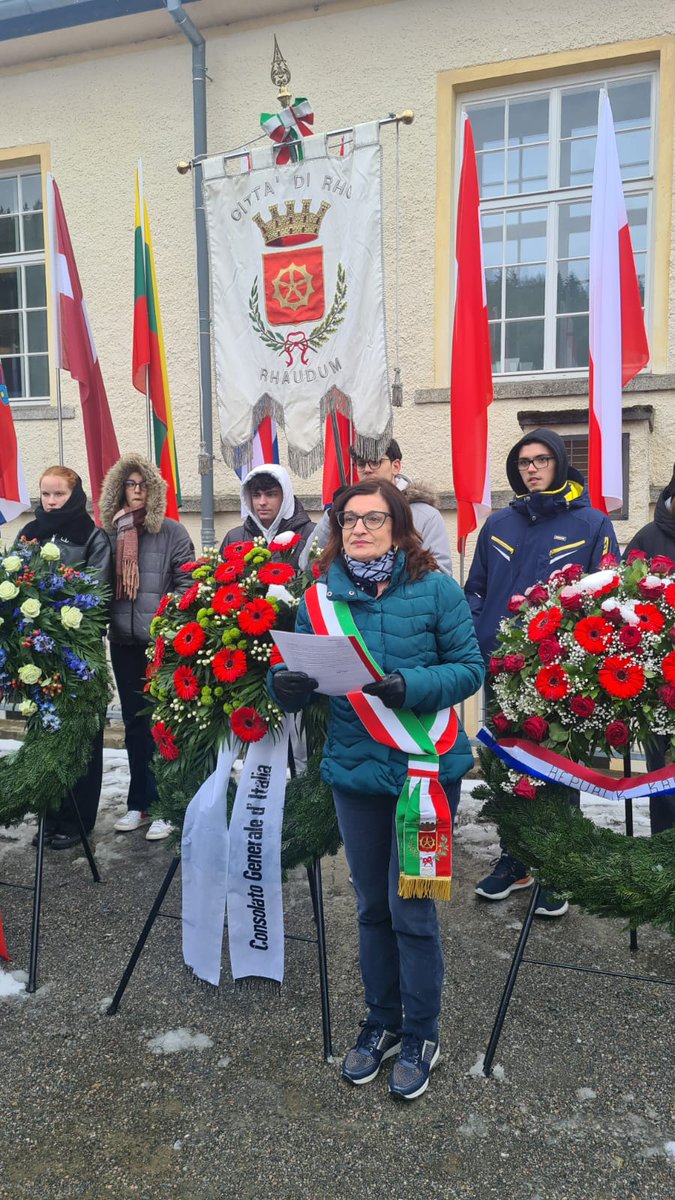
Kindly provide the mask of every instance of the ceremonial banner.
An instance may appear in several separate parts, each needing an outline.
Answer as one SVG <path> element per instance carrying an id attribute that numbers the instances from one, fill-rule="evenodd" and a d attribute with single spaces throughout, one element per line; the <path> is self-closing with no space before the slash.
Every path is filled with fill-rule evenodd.
<path id="1" fill-rule="evenodd" d="M 324 134 L 303 140 L 303 163 L 278 164 L 273 146 L 249 152 L 250 168 L 232 175 L 222 157 L 206 159 L 203 168 L 212 283 L 216 381 L 223 457 L 233 467 L 250 460 L 252 439 L 264 416 L 271 415 L 285 428 L 291 470 L 306 477 L 322 463 L 324 419 L 334 409 L 353 420 L 355 450 L 360 457 L 378 459 L 391 438 L 391 410 L 387 372 L 382 255 L 381 152 L 377 122 L 354 128 L 351 146 L 344 155 L 328 153 Z"/>

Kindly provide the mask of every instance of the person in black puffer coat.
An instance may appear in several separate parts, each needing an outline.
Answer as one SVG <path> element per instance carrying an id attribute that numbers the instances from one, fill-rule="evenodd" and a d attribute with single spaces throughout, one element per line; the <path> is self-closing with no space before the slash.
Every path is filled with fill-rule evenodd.
<path id="1" fill-rule="evenodd" d="M 664 556 L 675 560 L 675 465 L 670 483 L 662 491 L 657 502 L 653 521 L 642 527 L 626 546 L 623 556 L 625 560 L 633 550 L 641 551 L 650 559 L 659 556 Z M 650 798 L 650 821 L 652 834 L 662 832 L 675 826 L 675 796 Z M 658 736 L 655 744 L 646 751 L 647 771 L 657 770 L 665 766 L 665 755 L 667 747 L 667 738 Z"/>
<path id="2" fill-rule="evenodd" d="M 86 509 L 86 498 L 80 477 L 68 467 L 57 465 L 46 468 L 40 479 L 40 502 L 36 508 L 34 518 L 21 529 L 19 536 L 44 543 L 51 541 L 59 547 L 61 564 L 85 569 L 89 573 L 97 573 L 102 583 L 110 584 L 112 572 L 112 555 L 109 541 L 104 531 L 96 526 Z M 95 824 L 101 791 L 103 760 L 103 724 L 92 743 L 92 753 L 87 771 L 75 784 L 57 812 L 49 811 L 45 826 L 45 844 L 54 850 L 67 849 L 80 842 L 80 833 L 71 797 L 73 797 L 87 833 L 91 832 Z"/>

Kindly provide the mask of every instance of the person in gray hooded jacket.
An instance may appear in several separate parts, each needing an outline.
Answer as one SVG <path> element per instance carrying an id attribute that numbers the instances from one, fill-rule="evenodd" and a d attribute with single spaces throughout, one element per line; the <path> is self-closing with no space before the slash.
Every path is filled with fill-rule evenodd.
<path id="1" fill-rule="evenodd" d="M 301 554 L 315 527 L 300 501 L 295 498 L 287 469 L 277 464 L 266 463 L 252 469 L 246 476 L 241 485 L 241 500 L 244 523 L 228 531 L 220 547 L 221 556 L 227 545 L 263 536 L 268 544 L 283 533 L 290 532 L 298 535 L 300 540 L 287 555 L 288 561 L 297 567 Z"/>
<path id="2" fill-rule="evenodd" d="M 192 580 L 180 567 L 194 559 L 194 547 L 186 530 L 179 522 L 166 517 L 166 485 L 158 468 L 141 454 L 129 454 L 119 459 L 104 478 L 99 504 L 102 523 L 111 540 L 114 564 L 109 633 L 111 660 L 121 704 L 130 774 L 126 813 L 114 826 L 118 832 L 127 832 L 149 823 L 148 811 L 157 798 L 155 778 L 150 766 L 154 750 L 144 689 L 147 663 L 146 652 L 151 636 L 149 626 L 165 593 L 186 590 Z M 171 828 L 165 821 L 153 821 L 146 836 L 151 841 L 168 836 Z"/>

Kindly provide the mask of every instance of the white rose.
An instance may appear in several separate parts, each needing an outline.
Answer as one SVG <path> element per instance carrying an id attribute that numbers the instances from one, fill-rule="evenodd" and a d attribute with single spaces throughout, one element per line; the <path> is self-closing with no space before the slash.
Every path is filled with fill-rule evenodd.
<path id="1" fill-rule="evenodd" d="M 42 674 L 42 669 L 33 664 L 27 664 L 18 669 L 18 674 L 19 678 L 24 684 L 31 685 L 37 683 Z"/>
<path id="2" fill-rule="evenodd" d="M 41 611 L 41 605 L 39 600 L 29 598 L 20 605 L 20 610 L 25 617 L 29 619 L 33 619 L 38 616 Z"/>
<path id="3" fill-rule="evenodd" d="M 19 711 L 23 717 L 28 717 L 37 712 L 37 704 L 30 700 L 23 700 L 19 706 Z"/>
<path id="4" fill-rule="evenodd" d="M 40 554 L 41 558 L 50 561 L 55 561 L 60 559 L 60 549 L 54 542 L 50 541 L 41 546 Z"/>
<path id="5" fill-rule="evenodd" d="M 82 611 L 75 606 L 64 605 L 61 610 L 61 620 L 64 627 L 68 629 L 78 629 L 82 620 Z"/>
<path id="6" fill-rule="evenodd" d="M 13 600 L 19 593 L 19 588 L 13 584 L 10 580 L 5 580 L 0 583 L 0 600 L 5 601 Z"/>
<path id="7" fill-rule="evenodd" d="M 8 575 L 19 571 L 22 565 L 21 559 L 15 555 L 10 555 L 2 560 L 2 565 Z"/>

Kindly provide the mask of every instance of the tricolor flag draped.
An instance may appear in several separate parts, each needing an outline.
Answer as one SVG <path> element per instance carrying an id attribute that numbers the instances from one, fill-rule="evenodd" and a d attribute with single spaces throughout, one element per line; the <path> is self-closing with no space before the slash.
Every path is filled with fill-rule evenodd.
<path id="1" fill-rule="evenodd" d="M 52 175 L 48 174 L 48 203 L 54 309 L 57 332 L 56 347 L 56 366 L 65 368 L 79 384 L 90 483 L 95 515 L 98 521 L 98 499 L 103 478 L 109 469 L 119 458 L 119 451 L 97 354 L 89 321 L 71 241 L 58 187 Z"/>
<path id="2" fill-rule="evenodd" d="M 589 491 L 592 506 L 606 512 L 621 507 L 623 502 L 621 439 L 622 423 L 622 389 L 649 361 L 649 351 L 622 185 L 611 106 L 607 92 L 601 93 L 591 206 L 590 247 L 589 322 Z"/>
<path id="3" fill-rule="evenodd" d="M 148 211 L 142 191 L 140 166 L 136 174 L 134 287 L 134 311 L 132 380 L 134 387 L 149 398 L 152 410 L 155 460 L 167 485 L 167 516 L 179 520 L 178 506 L 181 502 L 180 486 L 163 336 Z"/>
<path id="4" fill-rule="evenodd" d="M 10 521 L 30 508 L 29 494 L 21 462 L 3 369 L 0 361 L 0 525 Z"/>
<path id="5" fill-rule="evenodd" d="M 479 212 L 480 201 L 474 144 L 470 121 L 465 116 L 463 154 L 459 189 L 456 246 L 456 293 L 451 366 L 451 422 L 453 477 L 458 509 L 458 550 L 463 553 L 467 537 L 476 527 L 479 518 L 491 510 L 491 498 L 488 442 L 488 408 L 493 398 L 492 370 Z"/>
<path id="6" fill-rule="evenodd" d="M 262 419 L 253 438 L 251 459 L 235 470 L 237 474 L 242 481 L 250 471 L 257 467 L 267 463 L 279 464 L 279 453 L 276 423 L 273 417 L 269 416 Z"/>

